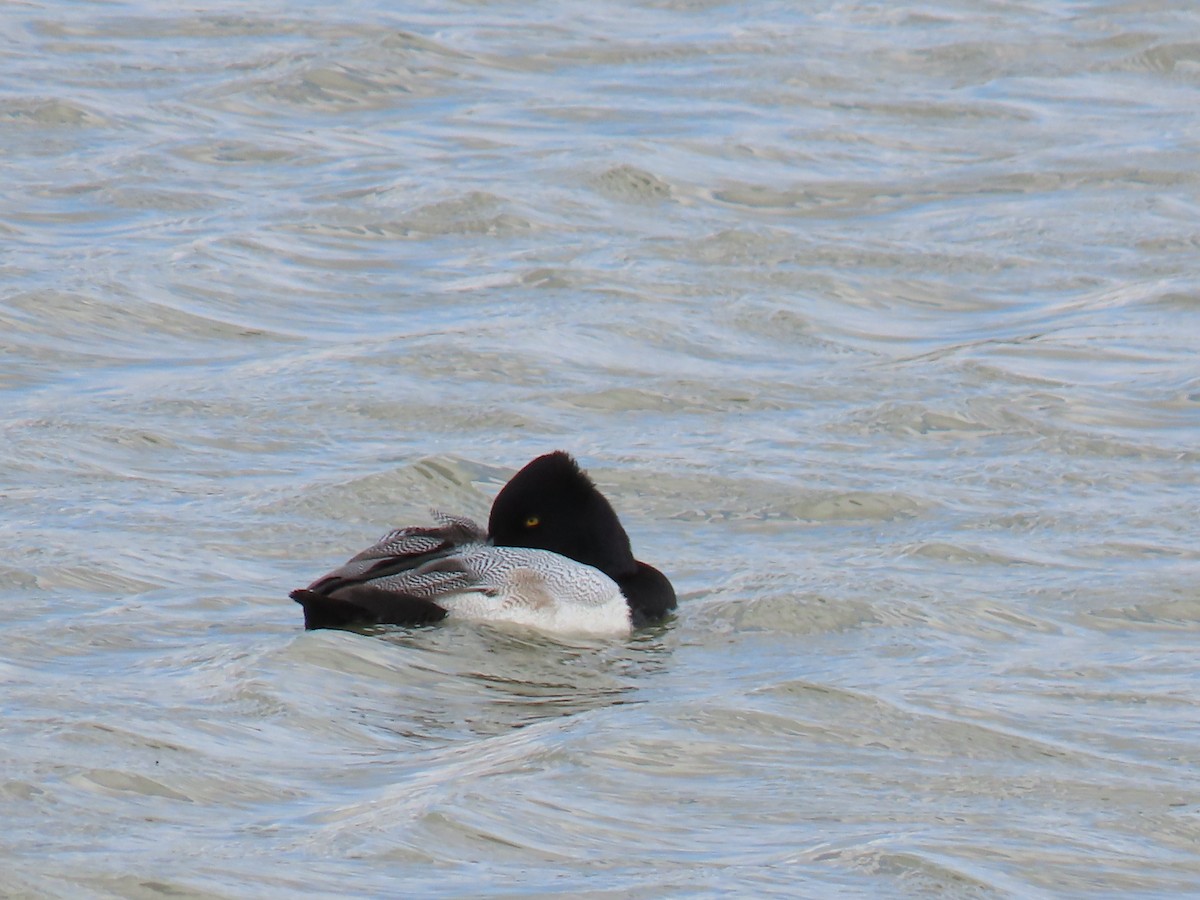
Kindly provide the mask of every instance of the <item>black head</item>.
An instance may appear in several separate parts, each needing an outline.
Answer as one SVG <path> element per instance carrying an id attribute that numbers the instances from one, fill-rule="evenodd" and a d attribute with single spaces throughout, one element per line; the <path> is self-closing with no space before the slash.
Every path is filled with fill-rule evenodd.
<path id="1" fill-rule="evenodd" d="M 489 518 L 488 534 L 496 545 L 550 550 L 596 568 L 615 578 L 630 574 L 637 569 L 628 537 L 611 506 L 573 459 L 562 450 L 533 459 L 515 475 L 495 498 Z"/>

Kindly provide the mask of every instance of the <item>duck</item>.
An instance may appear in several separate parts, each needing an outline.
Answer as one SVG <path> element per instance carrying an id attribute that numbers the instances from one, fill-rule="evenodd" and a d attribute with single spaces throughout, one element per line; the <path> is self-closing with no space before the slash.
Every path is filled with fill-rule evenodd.
<path id="1" fill-rule="evenodd" d="M 357 629 L 377 625 L 426 626 L 449 618 L 529 627 L 556 634 L 627 635 L 639 628 L 664 620 L 676 607 L 676 595 L 670 580 L 659 570 L 635 558 L 629 538 L 612 506 L 572 456 L 560 450 L 533 459 L 509 480 L 493 500 L 486 531 L 470 518 L 433 511 L 438 524 L 395 529 L 336 569 L 288 595 L 303 607 L 305 629 Z"/>

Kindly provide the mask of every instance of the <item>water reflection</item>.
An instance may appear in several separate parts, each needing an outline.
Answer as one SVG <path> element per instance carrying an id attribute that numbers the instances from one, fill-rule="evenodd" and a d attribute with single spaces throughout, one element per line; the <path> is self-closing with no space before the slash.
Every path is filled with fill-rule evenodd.
<path id="1" fill-rule="evenodd" d="M 435 627 L 416 629 L 377 629 L 366 635 L 320 632 L 298 638 L 288 654 L 292 660 L 324 669 L 321 680 L 334 695 L 340 686 L 348 692 L 345 714 L 421 744 L 447 744 L 473 737 L 491 736 L 546 720 L 637 701 L 638 683 L 669 666 L 670 650 L 659 635 L 648 633 L 623 643 L 555 638 L 526 631 L 448 622 Z"/>

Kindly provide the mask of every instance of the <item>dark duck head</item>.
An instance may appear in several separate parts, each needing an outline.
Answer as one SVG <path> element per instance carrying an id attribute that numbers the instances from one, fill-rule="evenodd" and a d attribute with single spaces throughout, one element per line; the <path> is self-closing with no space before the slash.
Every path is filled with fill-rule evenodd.
<path id="1" fill-rule="evenodd" d="M 628 602 L 635 628 L 659 620 L 676 607 L 676 595 L 670 582 L 660 571 L 634 558 L 628 536 L 609 502 L 568 453 L 558 451 L 533 459 L 508 482 L 494 500 L 489 519 L 488 534 L 494 545 L 548 550 L 600 570 L 616 582 Z"/>

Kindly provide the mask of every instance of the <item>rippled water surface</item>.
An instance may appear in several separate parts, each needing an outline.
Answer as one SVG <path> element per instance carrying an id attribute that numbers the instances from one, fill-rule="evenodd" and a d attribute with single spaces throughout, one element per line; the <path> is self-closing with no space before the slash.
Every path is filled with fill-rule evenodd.
<path id="1" fill-rule="evenodd" d="M 49 3 L 33 0 L 0 9 L 0 459 L 1 894 L 12 896 L 603 896 L 1120 897 L 1200 894 L 1200 547 L 1200 12 L 1192 2 L 646 3 Z M 639 556 L 669 572 L 683 598 L 675 620 L 622 642 L 575 642 L 455 625 L 377 635 L 304 631 L 287 594 L 396 525 L 427 521 L 430 506 L 482 517 L 501 483 L 529 458 L 560 446 L 575 452 L 622 514 Z"/>

